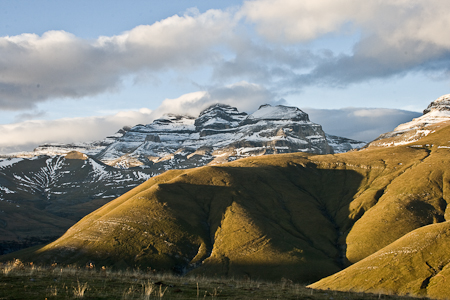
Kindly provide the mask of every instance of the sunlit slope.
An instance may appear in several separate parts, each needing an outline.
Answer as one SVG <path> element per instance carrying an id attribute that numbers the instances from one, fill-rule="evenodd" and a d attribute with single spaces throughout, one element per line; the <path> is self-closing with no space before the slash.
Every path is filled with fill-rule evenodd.
<path id="1" fill-rule="evenodd" d="M 450 289 L 446 279 L 450 274 L 450 254 L 448 250 L 450 245 L 450 211 L 447 204 L 450 199 L 449 188 L 449 165 L 450 127 L 444 127 L 411 146 L 415 149 L 426 149 L 430 154 L 396 179 L 388 186 L 385 193 L 378 203 L 358 220 L 348 236 L 348 240 L 360 245 L 361 250 L 366 245 L 376 247 L 376 243 L 381 243 L 384 235 L 386 239 L 382 249 L 342 271 L 311 285 L 312 288 L 374 292 L 383 292 L 415 295 L 446 299 L 450 298 Z M 395 238 L 395 234 L 412 229 L 401 238 Z M 351 252 L 363 259 L 362 250 Z M 358 248 L 349 244 L 349 249 Z M 419 229 L 412 230 L 415 226 Z"/>
<path id="2" fill-rule="evenodd" d="M 419 145 L 369 149 L 337 155 L 316 156 L 304 154 L 288 154 L 244 159 L 219 166 L 167 172 L 148 181 L 85 217 L 59 239 L 36 252 L 26 251 L 21 254 L 24 259 L 39 261 L 83 264 L 93 262 L 98 266 L 135 267 L 171 270 L 181 273 L 187 272 L 265 278 L 289 278 L 300 281 L 313 281 L 333 273 L 376 252 L 410 232 L 426 225 L 445 221 L 450 215 L 446 209 L 448 197 L 448 157 L 450 153 L 448 139 L 450 128 L 446 127 L 430 135 Z"/>
<path id="3" fill-rule="evenodd" d="M 448 299 L 450 292 L 450 287 L 446 280 L 450 274 L 450 254 L 448 250 L 450 246 L 450 222 L 425 226 L 409 233 L 393 243 L 359 262 L 340 272 L 313 284 L 309 287 L 319 289 L 329 289 L 347 291 L 394 293 L 404 295 L 426 296 L 436 298 Z"/>

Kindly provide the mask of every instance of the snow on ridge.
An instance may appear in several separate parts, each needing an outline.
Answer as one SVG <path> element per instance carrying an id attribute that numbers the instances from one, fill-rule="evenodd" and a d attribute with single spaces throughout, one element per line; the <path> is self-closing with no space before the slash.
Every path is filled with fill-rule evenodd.
<path id="1" fill-rule="evenodd" d="M 294 107 L 282 106 L 283 105 L 272 106 L 267 104 L 262 106 L 256 111 L 247 117 L 249 119 L 275 120 L 285 120 L 296 119 L 300 117 L 302 119 L 308 119 L 308 115 L 304 112 L 298 108 Z"/>
<path id="2" fill-rule="evenodd" d="M 105 167 L 98 163 L 93 159 L 91 159 L 90 157 L 89 162 L 91 165 L 94 173 L 96 177 L 97 175 L 97 180 L 101 180 L 102 179 L 106 176 L 108 175 L 108 173 L 105 169 Z"/>
<path id="3" fill-rule="evenodd" d="M 17 192 L 13 191 L 12 191 L 6 187 L 2 186 L 0 186 L 0 191 L 2 191 L 6 193 L 7 194 L 12 194 Z"/>
<path id="4" fill-rule="evenodd" d="M 0 161 L 0 169 L 3 169 L 12 166 L 12 165 L 17 163 L 25 159 L 21 158 L 18 158 L 16 157 L 14 158 L 7 159 Z"/>
<path id="5" fill-rule="evenodd" d="M 423 127 L 450 120 L 450 111 L 443 111 L 433 110 L 428 113 L 418 118 L 416 118 L 409 122 L 401 124 L 394 129 L 394 132 L 408 131 L 416 128 Z"/>
<path id="6" fill-rule="evenodd" d="M 436 102 L 436 103 L 444 101 L 450 101 L 450 94 L 445 94 L 447 95 L 444 95 L 438 98 L 434 101 L 432 102 Z"/>

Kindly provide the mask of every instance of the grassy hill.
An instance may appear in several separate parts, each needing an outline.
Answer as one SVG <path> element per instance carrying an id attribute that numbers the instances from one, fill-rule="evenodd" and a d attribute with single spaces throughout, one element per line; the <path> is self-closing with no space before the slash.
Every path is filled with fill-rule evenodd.
<path id="1" fill-rule="evenodd" d="M 438 129 L 427 137 L 414 144 L 389 148 L 373 148 L 336 155 L 287 154 L 244 159 L 219 166 L 169 171 L 146 182 L 88 215 L 72 227 L 58 240 L 38 249 L 25 250 L 2 258 L 8 260 L 15 256 L 27 261 L 84 265 L 89 263 L 116 268 L 149 268 L 159 270 L 170 270 L 180 274 L 198 274 L 241 277 L 257 279 L 277 279 L 284 278 L 300 282 L 312 282 L 337 272 L 350 265 L 348 276 L 339 275 L 340 281 L 325 281 L 312 286 L 319 288 L 375 290 L 379 287 L 386 292 L 410 293 L 443 297 L 433 293 L 431 284 L 439 279 L 429 278 L 431 273 L 415 271 L 416 265 L 426 266 L 430 264 L 437 274 L 446 270 L 445 256 L 429 254 L 436 262 L 431 262 L 423 252 L 432 235 L 445 229 L 450 212 L 447 208 L 449 197 L 449 180 L 450 126 Z M 412 273 L 408 278 L 401 275 L 389 285 L 376 284 L 382 274 L 386 281 L 391 275 L 383 262 L 386 255 L 381 256 L 379 268 L 365 268 L 363 273 L 351 273 L 357 266 L 367 263 L 374 255 L 409 245 L 414 256 L 399 264 L 406 269 L 393 268 L 391 272 Z M 432 254 L 445 251 L 446 242 L 435 242 Z M 371 285 L 370 289 L 364 286 L 366 278 Z M 449 240 L 442 233 L 442 241 Z M 415 234 L 413 238 L 408 238 L 408 233 Z"/>

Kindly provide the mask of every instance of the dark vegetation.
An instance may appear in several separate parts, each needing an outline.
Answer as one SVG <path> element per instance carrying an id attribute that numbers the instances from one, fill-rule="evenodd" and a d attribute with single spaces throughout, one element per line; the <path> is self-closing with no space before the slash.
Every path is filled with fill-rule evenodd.
<path id="1" fill-rule="evenodd" d="M 419 298 L 401 297 L 391 295 L 312 290 L 302 285 L 283 278 L 275 282 L 245 279 L 221 278 L 198 276 L 186 276 L 182 277 L 139 270 L 113 271 L 106 269 L 97 269 L 88 267 L 63 267 L 55 265 L 44 268 L 15 261 L 1 265 L 0 282 L 0 299 L 112 299 L 210 299 L 274 299 L 345 300 L 354 300 L 359 299 L 376 300 L 380 299 L 405 300 L 411 299 L 420 300 Z"/>

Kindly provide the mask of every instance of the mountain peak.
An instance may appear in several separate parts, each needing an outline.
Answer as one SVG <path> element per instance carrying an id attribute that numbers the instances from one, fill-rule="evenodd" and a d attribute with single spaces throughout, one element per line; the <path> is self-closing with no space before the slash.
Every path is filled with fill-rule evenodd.
<path id="1" fill-rule="evenodd" d="M 409 122 L 398 125 L 394 130 L 383 134 L 369 144 L 369 146 L 380 146 L 384 147 L 389 146 L 394 146 L 412 143 L 417 141 L 426 136 L 435 130 L 438 123 L 450 120 L 450 94 L 446 94 L 438 98 L 429 104 L 427 108 L 423 111 L 423 115 Z"/>
<path id="2" fill-rule="evenodd" d="M 202 111 L 197 119 L 196 118 L 195 125 L 197 130 L 200 131 L 203 129 L 213 129 L 218 130 L 230 128 L 233 128 L 239 125 L 240 122 L 247 117 L 247 113 L 243 112 L 239 112 L 236 107 L 233 107 L 229 105 L 217 103 L 209 107 Z"/>
<path id="3" fill-rule="evenodd" d="M 247 117 L 248 120 L 286 120 L 299 121 L 310 122 L 308 115 L 297 107 L 292 107 L 280 105 L 274 106 L 269 105 L 271 104 L 264 104 L 266 105 L 261 105 L 257 111 Z"/>
<path id="4" fill-rule="evenodd" d="M 429 104 L 429 106 L 423 111 L 424 115 L 433 111 L 438 111 L 440 112 L 445 111 L 449 111 L 450 113 L 450 94 L 446 94 L 438 98 Z"/>

